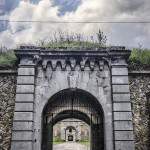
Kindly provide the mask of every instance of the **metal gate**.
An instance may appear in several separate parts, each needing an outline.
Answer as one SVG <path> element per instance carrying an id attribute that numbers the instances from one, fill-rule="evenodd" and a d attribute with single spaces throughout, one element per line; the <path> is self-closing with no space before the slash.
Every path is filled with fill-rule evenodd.
<path id="1" fill-rule="evenodd" d="M 90 129 L 90 148 L 87 149 L 90 150 L 103 150 L 104 148 L 104 141 L 103 120 L 103 114 L 100 106 L 96 99 L 89 94 L 77 89 L 68 89 L 70 90 L 65 90 L 61 91 L 55 95 L 51 98 L 43 113 L 43 133 L 42 150 L 53 150 L 53 126 L 59 122 L 65 119 L 72 118 L 80 120 L 84 122 L 89 125 Z"/>

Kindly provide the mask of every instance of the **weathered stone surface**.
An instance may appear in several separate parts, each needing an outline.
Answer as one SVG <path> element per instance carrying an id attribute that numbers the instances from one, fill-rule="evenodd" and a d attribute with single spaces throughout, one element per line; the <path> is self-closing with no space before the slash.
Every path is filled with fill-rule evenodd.
<path id="1" fill-rule="evenodd" d="M 114 120 L 132 120 L 132 113 L 130 112 L 114 112 Z"/>
<path id="2" fill-rule="evenodd" d="M 32 147 L 32 142 L 17 142 L 13 141 L 11 146 L 11 150 L 16 150 L 20 149 L 21 150 L 33 150 Z"/>
<path id="3" fill-rule="evenodd" d="M 113 101 L 116 102 L 126 102 L 126 101 L 130 102 L 130 94 L 113 94 Z"/>
<path id="4" fill-rule="evenodd" d="M 132 121 L 115 121 L 114 124 L 114 129 L 117 130 L 125 130 L 123 131 L 129 130 L 133 130 L 133 126 Z"/>
<path id="5" fill-rule="evenodd" d="M 67 67 L 65 71 L 63 71 L 59 68 L 58 68 L 54 71 L 48 66 L 43 72 L 43 69 L 39 67 L 37 73 L 35 93 L 35 102 L 36 102 L 35 106 L 35 110 L 36 114 L 34 118 L 35 122 L 34 124 L 34 128 L 36 129 L 34 133 L 34 137 L 38 142 L 34 143 L 34 149 L 38 150 L 42 150 L 40 148 L 42 139 L 41 134 L 42 134 L 42 130 L 38 132 L 38 128 L 39 129 L 42 129 L 42 124 L 41 120 L 43 109 L 50 101 L 50 97 L 51 99 L 55 93 L 56 95 L 61 91 L 63 92 L 64 89 L 69 92 L 69 88 L 74 88 L 80 91 L 80 89 L 84 91 L 87 99 L 89 99 L 87 94 L 85 93 L 87 92 L 95 96 L 101 105 L 105 113 L 105 132 L 106 146 L 106 150 L 112 150 L 113 144 L 112 135 L 113 131 L 112 126 L 112 101 L 110 97 L 111 88 L 110 87 L 110 78 L 107 64 L 104 68 L 107 70 L 101 71 L 89 71 L 91 70 L 81 71 L 81 70 L 77 68 L 73 71 L 70 70 L 70 66 Z M 89 116 L 90 112 L 86 109 L 83 107 L 83 110 L 81 109 L 79 104 L 74 103 L 78 106 L 77 107 L 73 109 L 77 109 L 81 111 L 81 112 L 84 110 L 84 113 L 88 113 Z M 61 108 L 65 110 L 66 105 L 67 104 L 62 101 L 63 107 Z M 85 106 L 86 108 L 87 104 L 86 102 L 81 104 L 81 106 Z M 53 107 L 49 106 L 49 108 L 53 109 Z M 64 96 L 67 98 L 65 95 Z M 56 111 L 57 112 L 57 108 Z"/>
<path id="6" fill-rule="evenodd" d="M 119 141 L 124 140 L 130 140 L 128 141 L 133 140 L 134 140 L 133 132 L 129 131 L 115 131 L 115 140 L 121 140 Z"/>
<path id="7" fill-rule="evenodd" d="M 116 141 L 115 144 L 116 142 L 115 147 L 115 149 L 118 150 L 133 150 L 134 148 L 134 142 L 132 141 Z"/>
<path id="8" fill-rule="evenodd" d="M 33 75 L 34 77 L 35 73 L 35 69 L 33 68 L 18 68 L 18 75 L 27 75 L 25 76 Z"/>
<path id="9" fill-rule="evenodd" d="M 0 74 L 0 138 L 1 136 L 0 143 L 0 150 L 8 150 L 10 147 L 11 131 L 12 125 L 12 121 L 14 108 L 15 94 L 16 80 L 16 76 L 12 74 Z"/>
<path id="10" fill-rule="evenodd" d="M 129 89 L 129 85 L 113 85 L 113 93 L 129 93 L 130 92 Z"/>
<path id="11" fill-rule="evenodd" d="M 112 79 L 112 84 L 128 84 L 129 83 L 128 76 L 113 76 Z"/>
<path id="12" fill-rule="evenodd" d="M 16 102 L 33 102 L 34 100 L 34 95 L 32 94 L 27 94 L 29 93 L 25 94 L 16 94 Z"/>
<path id="13" fill-rule="evenodd" d="M 26 130 L 24 131 L 29 130 L 34 130 L 32 129 L 33 127 L 33 122 L 13 122 L 13 130 L 20 131 L 18 130 L 23 130 L 21 131 Z"/>
<path id="14" fill-rule="evenodd" d="M 114 109 L 112 110 L 117 111 L 131 111 L 131 103 L 114 103 L 113 106 Z"/>
<path id="15" fill-rule="evenodd" d="M 16 92 L 19 93 L 34 93 L 34 85 L 17 85 L 17 89 Z"/>
<path id="16" fill-rule="evenodd" d="M 34 82 L 34 76 L 18 76 L 17 79 L 17 84 L 34 84 L 35 80 Z"/>
<path id="17" fill-rule="evenodd" d="M 105 129 L 106 133 L 106 140 L 109 145 L 106 149 L 111 150 L 112 146 L 112 138 L 110 134 L 112 131 L 112 104 L 110 83 L 109 76 L 106 71 L 104 76 L 101 76 L 97 69 L 91 72 L 91 69 L 87 69 L 86 72 L 81 71 L 82 63 L 80 63 L 79 69 L 75 71 L 71 71 L 71 67 L 67 66 L 65 71 L 61 70 L 60 66 L 57 67 L 55 72 L 44 70 L 41 71 L 42 73 L 37 74 L 36 89 L 35 101 L 35 113 L 39 114 L 34 118 L 34 125 L 35 136 L 39 142 L 36 142 L 33 144 L 38 144 L 33 148 L 37 150 L 39 149 L 35 147 L 40 143 L 39 137 L 41 134 L 41 116 L 43 108 L 51 96 L 60 91 L 67 88 L 80 88 L 93 94 L 99 101 L 104 109 L 104 113 L 106 113 L 104 118 L 106 127 Z M 148 137 L 146 133 L 149 133 L 148 127 L 148 111 L 144 109 L 147 105 L 146 101 L 146 97 L 144 93 L 149 91 L 149 78 L 141 77 L 143 78 L 137 79 L 133 78 L 131 84 L 131 95 L 134 118 L 134 124 L 136 128 L 135 132 L 137 144 L 137 149 L 143 150 L 148 150 L 148 140 L 145 140 L 145 137 Z M 132 136 L 132 132 L 126 131 L 132 129 L 132 123 L 124 120 L 131 120 L 131 112 L 121 112 L 122 111 L 129 111 L 129 107 L 125 104 L 119 103 L 113 103 L 115 110 L 120 112 L 114 112 L 114 116 L 115 120 L 121 120 L 119 121 L 114 121 L 115 130 L 127 130 L 125 131 L 115 131 L 116 140 L 121 140 L 116 142 L 116 150 L 129 150 L 134 149 L 134 143 L 129 141 L 120 141 L 123 140 L 130 140 Z M 127 77 L 126 79 L 127 72 L 127 68 L 124 66 L 112 66 L 113 80 L 113 84 L 127 84 Z M 124 93 L 128 92 L 127 85 L 118 85 L 112 89 L 115 89 L 113 97 L 114 102 L 124 101 L 129 102 L 130 100 L 130 95 Z M 25 102 L 34 100 L 33 94 L 16 94 L 16 101 Z M 28 124 L 26 121 L 22 120 L 22 122 L 13 122 L 18 126 L 13 129 L 20 130 L 26 130 L 31 129 L 33 124 Z M 32 145 L 19 142 L 15 143 L 14 147 L 14 141 L 12 146 L 15 150 L 19 149 L 23 150 L 26 149 L 31 150 Z M 26 76 L 34 76 L 33 69 L 29 74 L 28 68 L 24 71 L 20 69 L 19 73 Z M 28 81 L 25 77 L 23 80 L 19 79 L 19 84 L 32 84 L 33 82 L 31 78 Z M 116 60 L 116 64 L 120 65 L 124 65 L 125 61 L 120 63 L 121 62 Z M 7 113 L 7 109 L 3 109 L 1 114 L 6 114 L 9 116 Z M 31 115 L 26 115 L 20 114 L 18 118 L 22 117 L 23 118 Z M 15 106 L 19 109 L 16 111 L 20 111 L 23 106 L 17 106 L 18 104 Z M 7 104 L 4 101 L 3 108 L 7 108 Z M 6 136 L 7 132 L 5 132 L 2 137 L 2 138 Z M 25 87 L 19 87 L 19 89 L 24 90 Z M 30 108 L 25 107 L 25 109 L 29 111 Z M 72 60 L 68 60 L 72 63 L 70 64 L 73 65 Z M 92 63 L 89 67 L 93 67 Z M 11 101 L 8 102 L 14 105 Z M 104 66 L 101 68 L 106 69 L 105 67 Z M 117 92 L 123 94 L 116 94 Z M 4 95 L 7 96 L 8 92 Z M 4 143 L 2 147 L 5 147 Z M 143 125 L 141 129 L 141 124 Z M 32 83 L 29 83 L 30 80 Z M 29 86 L 26 88 L 30 88 Z M 22 92 L 26 92 L 26 90 Z M 123 67 L 125 68 L 118 68 Z M 23 123 L 25 124 L 18 124 Z"/>
<path id="18" fill-rule="evenodd" d="M 31 131 L 13 131 L 12 134 L 12 141 L 20 140 L 27 141 L 32 140 L 33 134 L 33 132 Z"/>
<path id="19" fill-rule="evenodd" d="M 116 76 L 120 75 L 124 75 L 128 76 L 128 69 L 126 68 L 121 68 L 113 67 L 112 70 L 112 75 L 118 75 Z"/>
<path id="20" fill-rule="evenodd" d="M 132 75 L 134 76 L 130 76 L 130 87 L 131 97 L 133 116 L 133 120 L 134 130 L 135 140 L 136 150 L 149 150 L 150 146 L 150 126 L 150 119 L 149 115 L 150 105 L 146 96 L 146 93 L 150 92 L 150 77 L 146 75 L 137 75 L 139 76 Z"/>
<path id="21" fill-rule="evenodd" d="M 133 115 L 134 125 L 134 132 L 136 143 L 135 141 L 136 146 L 136 150 L 148 150 L 150 146 L 149 145 L 149 141 L 150 141 L 148 136 L 149 130 L 148 124 L 149 120 L 148 106 L 145 92 L 146 93 L 150 91 L 150 77 L 144 76 L 132 76 L 134 77 L 130 77 L 130 87 L 132 104 Z M 4 147 L 3 148 L 4 150 L 8 150 L 8 147 L 10 147 L 11 129 L 12 123 L 12 119 L 14 108 L 15 87 L 15 76 L 8 75 L 8 74 L 4 76 L 0 76 L 0 114 L 4 117 L 0 118 L 0 123 L 2 136 L 2 142 L 0 142 L 0 148 Z M 15 128 L 13 127 L 14 130 L 31 130 L 32 128 L 32 122 L 26 123 L 28 122 L 13 122 L 18 125 L 14 127 L 17 127 Z M 17 94 L 16 96 L 16 100 L 19 101 L 33 101 L 33 94 Z M 113 95 L 114 101 L 129 101 L 130 95 L 130 94 L 115 94 Z M 19 144 L 13 144 L 13 146 L 15 145 L 15 150 L 16 150 L 16 148 L 22 146 L 22 149 L 25 145 L 25 150 L 28 149 L 30 150 L 30 147 L 28 147 L 28 143 L 25 144 L 21 142 Z M 117 115 L 116 116 L 117 118 L 121 118 Z M 115 114 L 117 113 L 116 111 Z M 114 131 L 117 132 L 119 131 Z"/>
<path id="22" fill-rule="evenodd" d="M 15 111 L 33 111 L 33 103 L 16 103 L 15 106 Z"/>
<path id="23" fill-rule="evenodd" d="M 14 115 L 14 120 L 15 120 L 18 121 L 16 120 L 29 121 L 33 121 L 33 113 L 31 112 L 15 112 Z"/>

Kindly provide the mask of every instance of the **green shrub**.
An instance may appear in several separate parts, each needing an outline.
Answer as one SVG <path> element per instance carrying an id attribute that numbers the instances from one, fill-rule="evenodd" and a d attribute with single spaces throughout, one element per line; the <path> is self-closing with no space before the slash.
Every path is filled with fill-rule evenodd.
<path id="1" fill-rule="evenodd" d="M 137 64 L 146 65 L 150 65 L 150 50 L 146 49 L 133 49 L 131 53 L 131 55 L 129 59 L 132 64 Z"/>
<path id="2" fill-rule="evenodd" d="M 145 65 L 149 66 L 150 64 L 150 50 L 146 49 L 133 49 L 131 53 L 131 55 L 129 59 L 130 63 L 130 65 Z M 48 43 L 50 44 L 45 47 L 59 48 L 70 47 L 70 48 L 79 47 L 93 48 L 97 46 L 97 47 L 100 46 L 98 43 L 86 42 L 73 41 L 71 42 L 64 42 L 52 43 Z M 2 53 L 1 51 L 0 56 L 0 66 L 3 66 L 14 67 L 16 64 L 17 59 L 14 53 L 14 51 L 10 51 L 10 49 L 8 52 L 4 52 Z"/>
<path id="3" fill-rule="evenodd" d="M 8 66 L 12 67 L 16 65 L 15 64 L 17 60 L 16 55 L 15 57 L 14 51 L 10 51 L 6 52 L 0 53 L 0 65 L 3 66 Z"/>

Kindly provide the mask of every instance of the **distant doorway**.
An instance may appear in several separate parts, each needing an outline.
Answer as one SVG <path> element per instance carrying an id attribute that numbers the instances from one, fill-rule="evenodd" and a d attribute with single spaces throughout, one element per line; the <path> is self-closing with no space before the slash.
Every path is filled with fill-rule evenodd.
<path id="1" fill-rule="evenodd" d="M 74 141 L 74 139 L 73 135 L 68 135 L 68 141 Z"/>

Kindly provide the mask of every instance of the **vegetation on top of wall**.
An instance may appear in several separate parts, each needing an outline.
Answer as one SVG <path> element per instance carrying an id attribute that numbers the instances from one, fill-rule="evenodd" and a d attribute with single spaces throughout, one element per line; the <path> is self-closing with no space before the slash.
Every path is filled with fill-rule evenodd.
<path id="1" fill-rule="evenodd" d="M 129 69 L 132 70 L 141 70 L 143 69 L 150 70 L 150 50 L 146 49 L 133 49 L 131 53 L 131 55 L 129 59 Z M 16 68 L 17 60 L 16 55 L 15 57 L 14 51 L 11 50 L 10 52 L 10 50 L 6 52 L 0 52 L 0 69 L 12 68 Z M 70 47 L 74 47 L 74 45 L 76 46 L 80 43 L 75 42 L 71 42 L 73 43 L 70 43 Z M 93 44 L 89 42 L 90 43 L 86 43 L 82 42 L 85 44 L 89 44 L 89 45 L 94 47 L 96 43 Z M 57 42 L 56 45 L 58 44 Z"/>
<path id="2" fill-rule="evenodd" d="M 150 50 L 146 49 L 133 49 L 130 56 L 129 61 L 129 69 L 134 70 L 142 70 L 142 69 L 146 70 L 150 70 Z"/>
<path id="3" fill-rule="evenodd" d="M 93 36 L 85 36 L 81 34 L 72 34 L 74 33 L 70 34 L 65 32 L 61 32 L 61 31 L 57 33 L 55 33 L 51 38 L 50 36 L 49 40 L 41 41 L 40 40 L 37 44 L 42 47 L 58 49 L 56 48 L 64 48 L 62 49 L 69 48 L 95 48 L 104 47 L 106 46 L 107 38 L 105 34 L 99 29 L 99 30 L 95 36 L 91 35 Z"/>
<path id="4" fill-rule="evenodd" d="M 3 69 L 3 68 L 5 69 L 9 68 L 7 69 L 11 68 L 15 68 L 17 60 L 16 55 L 15 57 L 14 51 L 11 50 L 11 51 L 4 52 L 0 52 L 0 68 Z"/>
<path id="5" fill-rule="evenodd" d="M 79 48 L 80 51 L 80 48 L 98 48 L 102 47 L 100 44 L 95 42 L 96 43 L 93 43 L 89 41 L 68 41 L 70 42 L 66 41 L 61 41 L 63 42 L 58 42 L 54 43 L 50 42 L 43 47 L 50 48 L 58 49 L 56 48 L 60 49 L 58 48 L 62 49 L 61 48 L 63 49 L 70 48 Z"/>
<path id="6" fill-rule="evenodd" d="M 146 49 L 133 49 L 131 54 L 130 59 L 131 63 L 140 63 L 144 65 L 146 64 L 150 64 L 150 50 Z"/>

